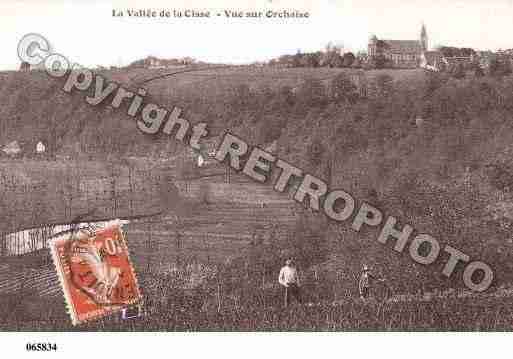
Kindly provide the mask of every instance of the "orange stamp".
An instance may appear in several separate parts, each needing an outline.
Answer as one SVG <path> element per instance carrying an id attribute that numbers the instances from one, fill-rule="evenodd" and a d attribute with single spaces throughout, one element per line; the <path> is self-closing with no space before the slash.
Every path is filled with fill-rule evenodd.
<path id="1" fill-rule="evenodd" d="M 103 228 L 90 231 L 82 229 L 57 235 L 52 241 L 50 246 L 54 263 L 60 279 L 68 309 L 73 325 L 96 319 L 114 312 L 119 312 L 128 306 L 141 302 L 142 298 L 132 264 L 130 260 L 127 244 L 122 230 L 120 221 L 111 221 Z"/>

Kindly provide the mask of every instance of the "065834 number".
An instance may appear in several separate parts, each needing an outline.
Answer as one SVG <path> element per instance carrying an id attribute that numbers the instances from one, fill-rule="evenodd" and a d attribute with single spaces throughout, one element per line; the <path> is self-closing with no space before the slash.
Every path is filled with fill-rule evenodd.
<path id="1" fill-rule="evenodd" d="M 57 344 L 53 343 L 27 343 L 26 346 L 26 350 L 29 351 L 57 351 Z"/>

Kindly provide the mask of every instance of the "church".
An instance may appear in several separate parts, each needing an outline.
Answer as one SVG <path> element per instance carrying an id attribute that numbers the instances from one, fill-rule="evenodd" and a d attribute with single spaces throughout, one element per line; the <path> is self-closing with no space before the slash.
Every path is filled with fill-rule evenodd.
<path id="1" fill-rule="evenodd" d="M 422 56 L 422 54 L 428 50 L 428 38 L 425 25 L 423 23 L 421 30 L 420 35 L 418 40 L 389 40 L 379 39 L 374 35 L 370 38 L 368 46 L 368 55 L 370 59 L 382 56 L 394 67 L 399 68 L 415 68 L 419 67 Z"/>

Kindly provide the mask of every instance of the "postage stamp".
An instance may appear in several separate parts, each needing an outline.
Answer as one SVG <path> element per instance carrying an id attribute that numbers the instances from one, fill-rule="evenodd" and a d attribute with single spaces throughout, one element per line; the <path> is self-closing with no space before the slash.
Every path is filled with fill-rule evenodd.
<path id="1" fill-rule="evenodd" d="M 91 230 L 82 229 L 68 232 L 56 236 L 51 242 L 50 246 L 53 259 L 64 294 L 66 303 L 73 325 L 96 319 L 115 312 L 120 312 L 128 306 L 140 303 L 142 299 L 135 272 L 130 259 L 127 245 L 121 225 L 121 221 L 109 221 L 104 227 Z"/>

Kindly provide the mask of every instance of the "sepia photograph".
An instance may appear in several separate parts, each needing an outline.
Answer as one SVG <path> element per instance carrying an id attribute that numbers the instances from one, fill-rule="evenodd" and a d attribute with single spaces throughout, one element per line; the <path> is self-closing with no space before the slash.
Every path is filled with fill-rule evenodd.
<path id="1" fill-rule="evenodd" d="M 319 332 L 340 334 L 345 341 L 360 340 L 363 347 L 383 332 L 404 342 L 407 333 L 511 332 L 513 324 L 513 0 L 386 1 L 310 0 L 125 1 L 117 0 L 1 0 L 0 15 L 0 343 L 14 335 L 22 341 L 13 353 L 62 352 L 66 340 L 50 335 L 70 332 L 78 342 L 82 335 L 117 332 L 124 342 L 143 343 L 142 332 L 201 333 L 251 344 L 257 333 L 282 342 L 284 356 L 288 354 L 287 342 L 313 343 Z M 361 356 L 361 347 L 349 356 Z"/>

